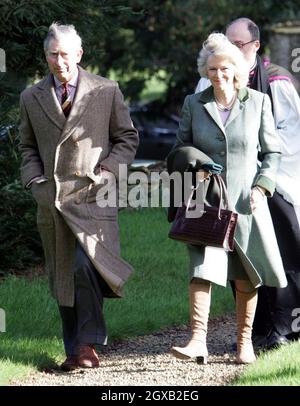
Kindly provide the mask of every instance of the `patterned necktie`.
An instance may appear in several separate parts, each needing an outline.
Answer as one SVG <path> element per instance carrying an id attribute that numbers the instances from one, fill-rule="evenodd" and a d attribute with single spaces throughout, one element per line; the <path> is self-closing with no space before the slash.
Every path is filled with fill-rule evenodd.
<path id="1" fill-rule="evenodd" d="M 62 95 L 61 102 L 62 109 L 66 118 L 69 115 L 72 105 L 70 98 L 68 86 L 68 83 L 63 83 L 63 87 L 64 87 Z"/>

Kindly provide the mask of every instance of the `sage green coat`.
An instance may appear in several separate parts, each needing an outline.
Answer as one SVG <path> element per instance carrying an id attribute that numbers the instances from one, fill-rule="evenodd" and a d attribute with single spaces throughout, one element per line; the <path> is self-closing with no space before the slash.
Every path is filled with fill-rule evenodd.
<path id="1" fill-rule="evenodd" d="M 138 133 L 133 127 L 128 110 L 116 82 L 91 74 L 79 67 L 79 76 L 77 90 L 70 114 L 66 120 L 56 96 L 51 73 L 36 85 L 25 90 L 21 95 L 20 150 L 23 158 L 21 172 L 24 187 L 35 177 L 46 176 L 47 182 L 38 184 L 34 182 L 31 189 L 38 206 L 37 221 L 42 240 L 51 290 L 61 306 L 74 306 L 74 282 L 73 267 L 76 239 L 80 243 L 100 274 L 106 281 L 111 290 L 108 294 L 112 296 L 121 296 L 123 286 L 132 271 L 131 266 L 120 257 L 119 234 L 117 218 L 118 207 L 99 207 L 96 202 L 96 195 L 99 188 L 99 164 L 118 177 L 119 164 L 130 164 L 134 157 L 138 143 Z"/>
<path id="2" fill-rule="evenodd" d="M 268 96 L 254 90 L 246 88 L 241 89 L 228 119 L 224 126 L 218 111 L 213 94 L 213 88 L 210 87 L 202 92 L 187 96 L 184 103 L 176 142 L 173 153 L 186 145 L 192 145 L 199 150 L 199 159 L 208 159 L 223 166 L 222 176 L 227 186 L 229 201 L 229 208 L 239 213 L 235 239 L 236 254 L 229 254 L 229 279 L 249 278 L 255 287 L 262 285 L 278 287 L 285 287 L 287 283 L 266 198 L 259 207 L 252 214 L 250 206 L 250 198 L 251 188 L 257 184 L 267 189 L 268 195 L 272 195 L 274 191 L 277 172 L 280 160 L 280 152 L 279 141 L 275 131 L 271 108 L 270 100 Z M 216 261 L 213 265 L 210 257 L 209 266 L 205 260 L 205 247 L 190 246 L 191 276 L 206 279 L 223 286 L 227 278 L 227 267 Z M 261 158 L 261 166 L 257 162 L 258 152 Z M 219 257 L 227 261 L 227 254 Z M 243 278 L 243 269 L 245 273 Z"/>

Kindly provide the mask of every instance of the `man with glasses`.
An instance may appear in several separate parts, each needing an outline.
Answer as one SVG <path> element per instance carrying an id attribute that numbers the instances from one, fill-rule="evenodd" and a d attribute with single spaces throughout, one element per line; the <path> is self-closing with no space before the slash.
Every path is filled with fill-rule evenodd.
<path id="1" fill-rule="evenodd" d="M 269 206 L 289 286 L 282 288 L 260 287 L 258 294 L 258 302 L 253 329 L 253 346 L 269 349 L 279 345 L 288 343 L 289 339 L 298 338 L 300 333 L 293 331 L 293 318 L 292 313 L 294 309 L 300 308 L 300 216 L 300 193 L 299 189 L 300 177 L 300 100 L 294 85 L 294 77 L 285 69 L 273 64 L 265 64 L 257 53 L 260 47 L 260 32 L 258 26 L 248 18 L 240 18 L 231 22 L 226 29 L 226 37 L 240 49 L 248 63 L 250 72 L 248 86 L 269 95 L 271 99 L 276 128 L 281 140 L 281 162 L 277 177 L 277 190 L 272 198 L 268 199 Z M 201 78 L 195 92 L 201 91 L 211 84 L 205 78 Z"/>
<path id="2" fill-rule="evenodd" d="M 257 40 L 253 40 L 249 41 L 245 43 L 244 43 L 240 41 L 237 41 L 231 42 L 235 45 L 240 49 L 241 49 L 246 45 L 247 45 L 256 41 Z"/>

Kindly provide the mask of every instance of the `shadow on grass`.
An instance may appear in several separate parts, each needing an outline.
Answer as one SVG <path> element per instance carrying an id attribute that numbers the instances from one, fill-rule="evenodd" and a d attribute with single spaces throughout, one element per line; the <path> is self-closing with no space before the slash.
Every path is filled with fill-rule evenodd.
<path id="1" fill-rule="evenodd" d="M 9 370 L 13 364 L 17 364 L 35 368 L 41 371 L 46 369 L 55 367 L 56 363 L 55 358 L 63 352 L 63 342 L 56 337 L 61 337 L 61 329 L 57 305 L 50 296 L 47 289 L 47 280 L 43 278 L 38 278 L 31 280 L 24 278 L 18 278 L 13 276 L 8 278 L 0 284 L 1 307 L 5 311 L 6 327 L 6 332 L 1 333 L 0 348 L 0 365 L 4 372 L 6 368 Z"/>
<path id="2" fill-rule="evenodd" d="M 54 355 L 51 354 L 47 349 L 49 346 L 49 342 L 44 343 L 40 340 L 37 342 L 36 340 L 32 340 L 24 342 L 24 340 L 16 340 L 11 338 L 11 337 L 0 342 L 0 358 L 3 363 L 7 363 L 22 364 L 25 366 L 31 366 L 35 368 L 40 371 L 44 371 L 53 368 L 57 368 L 57 362 Z"/>

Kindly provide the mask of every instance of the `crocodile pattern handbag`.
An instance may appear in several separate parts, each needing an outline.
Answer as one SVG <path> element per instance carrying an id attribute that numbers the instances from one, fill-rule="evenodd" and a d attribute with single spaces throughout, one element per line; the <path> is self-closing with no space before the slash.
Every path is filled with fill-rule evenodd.
<path id="1" fill-rule="evenodd" d="M 210 246 L 223 248 L 226 251 L 233 251 L 234 247 L 234 235 L 237 222 L 238 214 L 232 211 L 227 209 L 228 205 L 228 200 L 226 187 L 223 180 L 220 175 L 213 175 L 220 189 L 219 207 L 213 207 L 204 204 L 204 210 L 201 216 L 197 217 L 191 217 L 187 216 L 187 212 L 191 209 L 190 204 L 192 196 L 197 187 L 193 188 L 191 195 L 186 205 L 184 204 L 180 207 L 177 210 L 176 216 L 172 224 L 169 234 L 169 238 L 177 240 L 188 244 Z M 225 202 L 225 208 L 221 208 L 223 197 Z"/>

